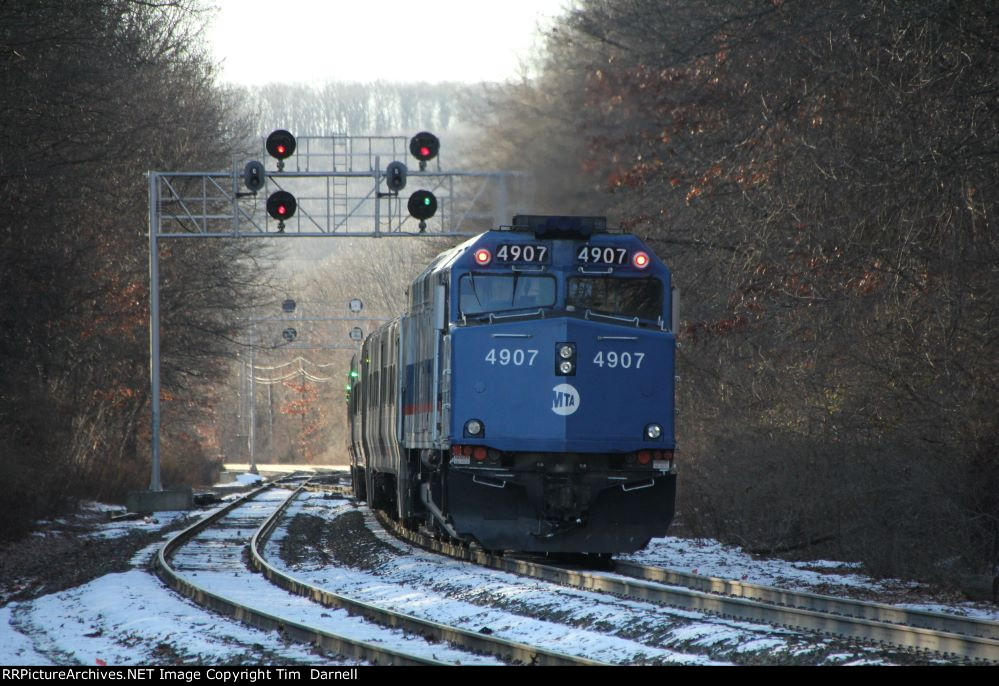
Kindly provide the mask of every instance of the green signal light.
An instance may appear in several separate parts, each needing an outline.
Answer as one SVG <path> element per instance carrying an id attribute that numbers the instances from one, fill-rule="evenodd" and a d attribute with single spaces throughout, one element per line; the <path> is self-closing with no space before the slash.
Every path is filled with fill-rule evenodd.
<path id="1" fill-rule="evenodd" d="M 437 210 L 438 206 L 438 200 L 430 191 L 424 190 L 418 190 L 410 196 L 407 204 L 407 208 L 411 216 L 421 222 L 421 230 L 425 228 L 425 220 L 433 217 Z"/>

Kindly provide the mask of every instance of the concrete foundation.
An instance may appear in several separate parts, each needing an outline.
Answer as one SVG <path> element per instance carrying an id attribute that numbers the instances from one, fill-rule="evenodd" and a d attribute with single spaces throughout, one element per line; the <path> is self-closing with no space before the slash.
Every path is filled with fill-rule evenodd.
<path id="1" fill-rule="evenodd" d="M 193 492 L 191 488 L 182 488 L 159 491 L 151 491 L 131 492 L 126 495 L 126 507 L 128 511 L 133 512 L 148 513 L 162 511 L 188 510 L 193 508 Z"/>

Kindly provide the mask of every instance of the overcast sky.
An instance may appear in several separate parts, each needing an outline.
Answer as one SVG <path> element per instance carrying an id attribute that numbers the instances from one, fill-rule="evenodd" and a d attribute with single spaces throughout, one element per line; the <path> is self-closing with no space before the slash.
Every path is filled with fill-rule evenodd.
<path id="1" fill-rule="evenodd" d="M 521 63 L 538 43 L 537 27 L 550 25 L 552 17 L 559 15 L 570 0 L 213 0 L 219 10 L 207 33 L 215 59 L 223 64 L 223 80 L 244 86 L 280 81 L 320 83 L 327 81 L 501 81 L 517 77 Z"/>

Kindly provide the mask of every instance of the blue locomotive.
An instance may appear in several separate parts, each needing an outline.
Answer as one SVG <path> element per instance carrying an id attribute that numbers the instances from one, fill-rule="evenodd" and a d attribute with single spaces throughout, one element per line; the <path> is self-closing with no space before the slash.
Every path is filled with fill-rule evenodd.
<path id="1" fill-rule="evenodd" d="M 352 478 L 356 495 L 411 526 L 424 524 L 452 540 L 475 541 L 490 550 L 604 554 L 636 551 L 652 537 L 664 535 L 673 517 L 675 497 L 674 370 L 677 303 L 669 270 L 636 235 L 608 232 L 604 217 L 515 216 L 512 226 L 488 231 L 438 255 L 409 287 L 407 313 L 371 334 L 351 364 L 348 405 Z"/>

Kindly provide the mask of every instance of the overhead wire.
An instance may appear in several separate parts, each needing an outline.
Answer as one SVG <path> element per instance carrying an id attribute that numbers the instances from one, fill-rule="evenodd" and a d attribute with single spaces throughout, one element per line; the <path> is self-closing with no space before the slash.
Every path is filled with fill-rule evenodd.
<path id="1" fill-rule="evenodd" d="M 260 371 L 274 371 L 285 368 L 293 364 L 298 363 L 298 369 L 297 369 L 278 377 L 265 377 L 254 374 L 252 377 L 255 382 L 265 385 L 274 385 L 298 377 L 302 377 L 316 383 L 326 383 L 334 381 L 334 377 L 320 377 L 305 370 L 305 363 L 318 368 L 324 368 L 333 366 L 333 363 L 325 364 L 318 364 L 300 356 L 286 363 L 272 366 L 266 366 L 252 365 L 253 372 Z"/>

